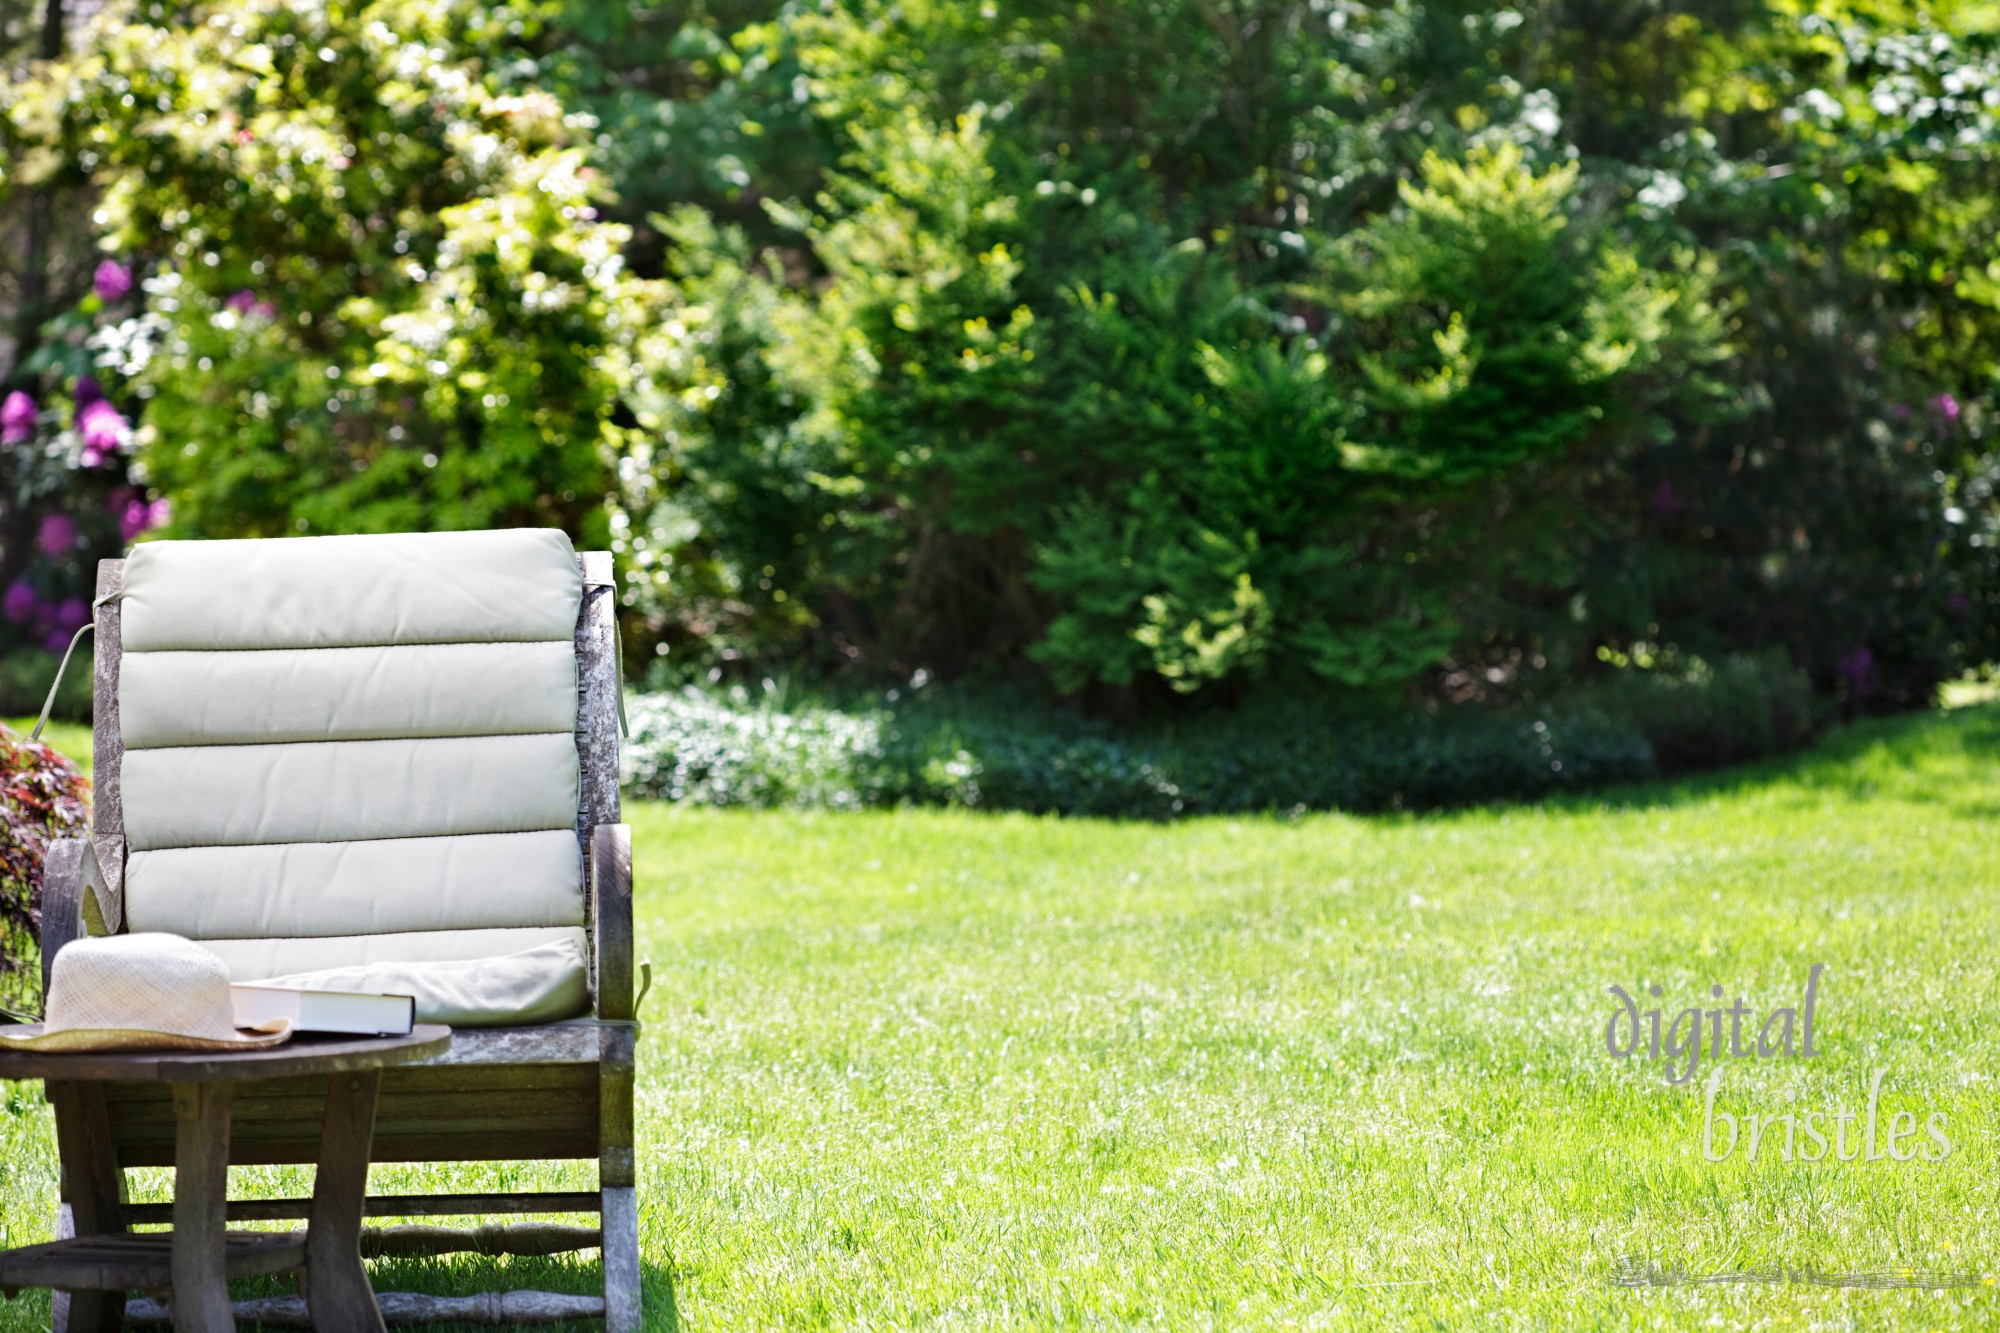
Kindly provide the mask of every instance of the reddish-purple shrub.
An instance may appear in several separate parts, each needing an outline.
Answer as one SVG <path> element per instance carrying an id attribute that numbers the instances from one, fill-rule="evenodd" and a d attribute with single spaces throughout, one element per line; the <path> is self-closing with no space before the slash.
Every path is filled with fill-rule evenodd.
<path id="1" fill-rule="evenodd" d="M 40 1012 L 39 947 L 43 866 L 48 847 L 55 838 L 87 831 L 89 782 L 71 760 L 46 745 L 30 742 L 0 727 L 0 1009 L 22 1016 Z"/>

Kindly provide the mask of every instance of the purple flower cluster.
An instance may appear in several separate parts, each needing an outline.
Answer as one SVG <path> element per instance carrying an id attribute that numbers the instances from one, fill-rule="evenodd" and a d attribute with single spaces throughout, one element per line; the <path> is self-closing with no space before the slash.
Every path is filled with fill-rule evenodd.
<path id="1" fill-rule="evenodd" d="M 81 596 L 56 600 L 43 598 L 26 580 L 16 580 L 0 598 L 0 615 L 40 637 L 49 652 L 62 652 L 76 632 L 91 619 L 91 608 Z"/>
<path id="2" fill-rule="evenodd" d="M 133 425 L 94 375 L 78 375 L 67 395 L 69 402 L 28 387 L 0 394 L 0 447 L 17 448 L 16 469 L 37 474 L 46 466 L 105 470 L 73 478 L 78 487 L 33 504 L 29 572 L 0 591 L 0 624 L 12 625 L 15 637 L 59 653 L 92 617 L 87 595 L 72 593 L 115 526 L 121 540 L 127 543 L 168 521 L 169 511 L 165 500 L 151 500 L 124 479 L 123 455 L 136 443 Z M 105 308 L 129 301 L 137 291 L 134 267 L 122 260 L 105 258 L 92 273 L 94 300 Z M 70 428 L 58 438 L 69 450 L 41 448 L 63 423 Z M 79 503 L 106 505 L 104 512 L 79 507 Z"/>
<path id="3" fill-rule="evenodd" d="M 83 445 L 81 460 L 85 467 L 99 466 L 109 456 L 125 447 L 131 440 L 130 427 L 123 415 L 108 401 L 100 397 L 80 405 L 76 414 L 75 424 Z"/>
<path id="4" fill-rule="evenodd" d="M 126 487 L 112 495 L 111 505 L 119 520 L 121 539 L 128 543 L 143 533 L 163 525 L 171 518 L 170 503 L 164 498 L 148 502 Z"/>
<path id="5" fill-rule="evenodd" d="M 37 415 L 37 405 L 29 394 L 18 390 L 9 393 L 0 405 L 0 443 L 11 445 L 22 443 L 32 437 Z"/>
<path id="6" fill-rule="evenodd" d="M 1864 644 L 1843 655 L 1836 664 L 1836 669 L 1852 695 L 1861 696 L 1871 692 L 1875 682 L 1875 659 L 1871 649 Z"/>
<path id="7" fill-rule="evenodd" d="M 36 543 L 43 553 L 52 557 L 65 554 L 76 546 L 78 533 L 74 520 L 60 512 L 45 515 L 39 526 Z"/>
<path id="8" fill-rule="evenodd" d="M 252 290 L 244 289 L 234 293 L 225 301 L 225 308 L 233 312 L 253 318 L 269 319 L 275 316 L 275 308 L 268 302 L 260 298 Z"/>
<path id="9" fill-rule="evenodd" d="M 74 389 L 75 407 L 73 425 L 82 443 L 79 461 L 85 467 L 99 467 L 115 454 L 130 447 L 133 438 L 130 424 L 122 413 L 105 398 L 102 386 L 94 376 L 79 376 Z M 38 405 L 28 393 L 18 390 L 8 394 L 0 404 L 0 444 L 17 445 L 32 439 L 38 416 Z"/>
<path id="10" fill-rule="evenodd" d="M 107 259 L 101 263 L 95 271 L 93 281 L 94 290 L 100 299 L 107 304 L 115 303 L 125 298 L 133 289 L 133 277 L 129 267 L 114 260 Z"/>

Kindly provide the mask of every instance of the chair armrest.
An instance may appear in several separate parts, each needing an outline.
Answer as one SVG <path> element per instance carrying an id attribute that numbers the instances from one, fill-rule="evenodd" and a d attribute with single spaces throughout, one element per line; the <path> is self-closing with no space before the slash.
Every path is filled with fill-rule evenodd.
<path id="1" fill-rule="evenodd" d="M 623 824 L 594 825 L 591 834 L 587 875 L 593 933 L 592 948 L 595 1009 L 599 1019 L 628 1020 L 634 1017 L 631 828 Z"/>
<path id="2" fill-rule="evenodd" d="M 123 927 L 123 879 L 125 842 L 122 836 L 108 835 L 92 839 L 68 838 L 53 841 L 45 857 L 42 901 L 41 946 L 44 994 L 55 955 L 75 938 L 118 933 Z"/>

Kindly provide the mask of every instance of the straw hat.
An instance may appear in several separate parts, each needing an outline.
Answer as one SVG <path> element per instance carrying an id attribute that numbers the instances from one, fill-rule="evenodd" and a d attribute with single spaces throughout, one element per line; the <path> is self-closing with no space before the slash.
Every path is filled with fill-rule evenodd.
<path id="1" fill-rule="evenodd" d="M 75 940 L 55 955 L 43 1024 L 0 1030 L 0 1049 L 58 1052 L 176 1050 L 219 1051 L 263 1048 L 285 1041 L 290 1027 L 265 1035 L 239 1031 L 234 1025 L 229 976 L 223 961 L 194 942 L 168 933 L 142 933 Z"/>

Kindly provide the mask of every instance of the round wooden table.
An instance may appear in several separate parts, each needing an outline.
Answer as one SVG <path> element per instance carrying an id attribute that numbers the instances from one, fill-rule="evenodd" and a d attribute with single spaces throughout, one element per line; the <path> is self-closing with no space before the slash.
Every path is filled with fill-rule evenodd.
<path id="1" fill-rule="evenodd" d="M 124 1315 L 124 1291 L 168 1289 L 175 1333 L 232 1333 L 235 1327 L 226 1282 L 233 1278 L 303 1269 L 313 1327 L 325 1330 L 382 1330 L 384 1325 L 361 1261 L 359 1243 L 372 1129 L 381 1068 L 442 1055 L 450 1046 L 449 1027 L 419 1024 L 409 1036 L 380 1038 L 301 1036 L 275 1047 L 239 1052 L 49 1053 L 0 1050 L 0 1080 L 42 1079 L 48 1087 L 66 1162 L 100 1165 L 88 1181 L 69 1180 L 66 1192 L 76 1235 L 46 1244 L 0 1252 L 0 1290 L 46 1286 L 71 1293 L 71 1329 L 117 1329 Z M 238 1083 L 325 1074 L 328 1086 L 310 1214 L 306 1234 L 226 1230 L 226 1184 L 233 1089 Z M 177 1129 L 172 1232 L 129 1234 L 120 1215 L 116 1165 L 103 1108 L 104 1083 L 163 1082 L 171 1085 Z"/>

